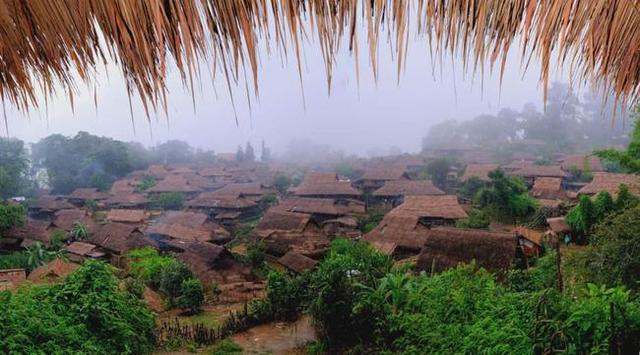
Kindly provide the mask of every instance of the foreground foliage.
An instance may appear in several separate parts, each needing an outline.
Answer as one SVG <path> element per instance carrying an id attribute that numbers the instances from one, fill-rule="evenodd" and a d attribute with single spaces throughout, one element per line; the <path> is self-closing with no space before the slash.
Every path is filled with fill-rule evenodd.
<path id="1" fill-rule="evenodd" d="M 134 354 L 149 353 L 153 346 L 154 317 L 140 300 L 130 293 L 119 289 L 117 280 L 109 266 L 101 262 L 88 261 L 61 283 L 53 285 L 29 286 L 20 289 L 14 294 L 7 292 L 0 293 L 0 352 L 5 353 L 36 354 L 58 354 L 67 353 L 90 354 Z"/>
<path id="2" fill-rule="evenodd" d="M 609 288 L 592 284 L 578 285 L 572 298 L 556 290 L 555 254 L 550 254 L 540 259 L 534 268 L 511 271 L 507 285 L 498 281 L 494 275 L 472 263 L 435 275 L 408 273 L 406 267 L 394 268 L 390 259 L 377 253 L 365 244 L 336 239 L 327 256 L 316 270 L 296 276 L 274 273 L 269 276 L 266 300 L 252 303 L 252 313 L 267 319 L 291 319 L 301 312 L 310 312 L 321 335 L 322 348 L 328 352 L 428 354 L 462 353 L 519 354 L 545 353 L 554 350 L 572 353 L 607 353 L 611 344 L 624 344 L 625 348 L 613 349 L 625 352 L 637 350 L 640 346 L 640 303 L 634 294 L 622 287 Z"/>

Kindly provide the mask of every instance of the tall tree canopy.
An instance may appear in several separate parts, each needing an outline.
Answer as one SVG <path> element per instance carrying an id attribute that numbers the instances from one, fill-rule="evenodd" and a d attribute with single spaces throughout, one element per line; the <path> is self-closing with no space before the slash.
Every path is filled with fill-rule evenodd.
<path id="1" fill-rule="evenodd" d="M 23 142 L 19 140 L 13 139 L 0 138 L 0 197 L 7 198 L 23 193 L 29 184 L 29 162 L 27 153 Z"/>

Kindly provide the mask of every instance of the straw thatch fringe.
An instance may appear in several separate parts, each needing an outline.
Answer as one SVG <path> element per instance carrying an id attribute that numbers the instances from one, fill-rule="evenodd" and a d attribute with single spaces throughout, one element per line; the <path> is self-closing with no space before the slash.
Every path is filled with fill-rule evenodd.
<path id="1" fill-rule="evenodd" d="M 541 60 L 541 80 L 546 88 L 553 55 L 572 67 L 580 81 L 601 84 L 620 99 L 636 98 L 640 81 L 640 7 L 635 0 L 485 0 L 242 0 L 54 0 L 40 1 L 0 0 L 0 96 L 23 110 L 38 104 L 37 91 L 42 90 L 48 97 L 60 84 L 72 104 L 76 85 L 73 72 L 77 72 L 82 81 L 92 83 L 97 65 L 111 59 L 116 61 L 124 74 L 129 95 L 139 94 L 146 110 L 162 107 L 166 110 L 166 79 L 168 63 L 175 63 L 184 83 L 193 91 L 194 81 L 201 79 L 200 64 L 206 63 L 223 73 L 229 89 L 240 80 L 247 69 L 253 79 L 251 87 L 258 93 L 258 42 L 268 40 L 275 40 L 277 50 L 284 55 L 294 52 L 301 78 L 301 40 L 312 37 L 319 42 L 329 84 L 337 50 L 345 38 L 357 57 L 357 35 L 360 27 L 365 26 L 373 76 L 377 77 L 378 43 L 383 29 L 391 39 L 399 75 L 406 60 L 410 28 L 424 36 L 435 53 L 458 52 L 465 61 L 464 67 L 483 70 L 485 62 L 493 68 L 498 61 L 501 78 L 509 47 L 520 43 L 525 68 L 532 56 Z"/>

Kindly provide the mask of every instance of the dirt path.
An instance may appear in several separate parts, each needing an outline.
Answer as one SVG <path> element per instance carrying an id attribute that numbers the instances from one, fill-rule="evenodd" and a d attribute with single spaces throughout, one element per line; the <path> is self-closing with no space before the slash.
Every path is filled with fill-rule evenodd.
<path id="1" fill-rule="evenodd" d="M 316 341 L 316 334 L 311 322 L 311 317 L 305 316 L 295 322 L 291 323 L 276 322 L 258 326 L 232 336 L 231 339 L 236 343 L 243 348 L 245 354 L 296 354 L 298 349 L 311 342 Z"/>

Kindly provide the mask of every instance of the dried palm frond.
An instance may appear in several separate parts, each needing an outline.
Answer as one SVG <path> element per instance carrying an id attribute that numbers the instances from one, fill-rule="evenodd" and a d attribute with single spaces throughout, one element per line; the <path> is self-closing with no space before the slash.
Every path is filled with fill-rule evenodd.
<path id="1" fill-rule="evenodd" d="M 90 83 L 94 78 L 96 65 L 116 60 L 124 75 L 129 95 L 138 94 L 146 109 L 166 106 L 166 79 L 168 63 L 175 63 L 184 83 L 193 91 L 193 82 L 200 79 L 199 64 L 207 61 L 223 73 L 230 88 L 248 67 L 251 75 L 254 93 L 258 92 L 259 42 L 275 41 L 277 49 L 285 56 L 293 51 L 301 78 L 302 40 L 313 37 L 317 40 L 323 57 L 329 88 L 335 54 L 344 39 L 357 57 L 358 29 L 364 25 L 373 75 L 377 77 L 377 54 L 381 31 L 393 40 L 398 76 L 407 56 L 410 28 L 417 28 L 435 53 L 458 53 L 475 70 L 487 62 L 492 67 L 498 61 L 501 77 L 509 48 L 519 42 L 525 64 L 533 56 L 541 61 L 541 81 L 547 86 L 550 65 L 555 57 L 577 69 L 580 81 L 602 85 L 620 99 L 636 99 L 640 83 L 640 6 L 633 0 L 356 0 L 0 0 L 0 97 L 23 109 L 37 104 L 37 90 L 51 96 L 57 87 L 65 90 L 73 104 L 75 71 L 82 80 Z"/>

